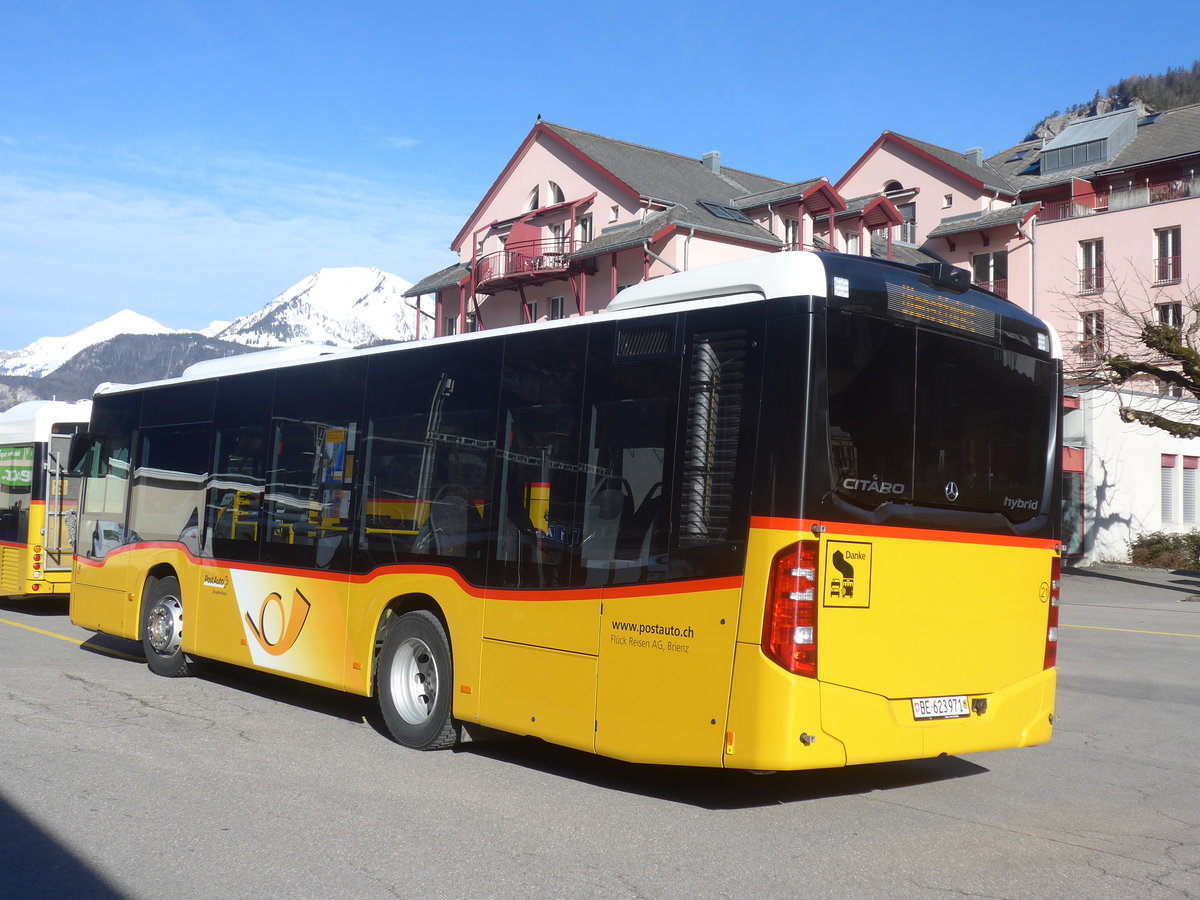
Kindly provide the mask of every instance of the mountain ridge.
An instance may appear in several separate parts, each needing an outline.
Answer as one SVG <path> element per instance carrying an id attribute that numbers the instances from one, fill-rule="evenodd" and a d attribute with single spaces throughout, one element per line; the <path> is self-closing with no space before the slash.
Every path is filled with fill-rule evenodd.
<path id="1" fill-rule="evenodd" d="M 124 310 L 66 337 L 40 338 L 21 350 L 0 352 L 0 411 L 25 400 L 42 399 L 76 400 L 90 397 L 98 384 L 105 382 L 135 383 L 179 376 L 186 367 L 199 361 L 302 343 L 326 344 L 346 348 L 415 339 L 417 310 L 411 299 L 402 297 L 411 283 L 374 267 L 324 268 L 286 289 L 258 310 L 228 323 L 216 322 L 201 331 L 174 330 L 131 310 Z"/>

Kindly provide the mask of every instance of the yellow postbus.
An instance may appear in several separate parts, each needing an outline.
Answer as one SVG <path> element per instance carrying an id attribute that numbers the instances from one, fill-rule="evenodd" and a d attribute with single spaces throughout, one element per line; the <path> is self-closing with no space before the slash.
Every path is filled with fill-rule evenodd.
<path id="1" fill-rule="evenodd" d="M 178 379 L 99 390 L 89 431 L 72 445 L 73 464 L 85 479 L 70 617 L 77 625 L 141 641 L 152 671 L 173 677 L 207 657 L 375 698 L 393 738 L 410 748 L 445 748 L 479 725 L 630 761 L 768 770 L 826 767 L 1032 745 L 1048 740 L 1053 724 L 1057 628 L 1061 347 L 1048 325 L 944 266 L 913 267 L 834 254 L 784 253 L 669 276 L 623 291 L 605 314 L 303 359 L 267 352 L 198 365 Z"/>
<path id="2" fill-rule="evenodd" d="M 92 402 L 26 401 L 0 413 L 0 596 L 62 595 L 70 591 L 73 536 L 78 499 L 78 482 L 66 473 L 70 435 L 87 426 Z"/>

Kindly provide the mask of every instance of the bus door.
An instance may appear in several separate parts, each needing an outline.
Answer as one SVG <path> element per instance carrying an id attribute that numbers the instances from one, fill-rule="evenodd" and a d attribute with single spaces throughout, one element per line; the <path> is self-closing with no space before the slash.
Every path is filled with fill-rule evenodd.
<path id="1" fill-rule="evenodd" d="M 646 761 L 715 765 L 722 758 L 741 589 L 740 572 L 745 544 L 753 429 L 757 406 L 753 334 L 738 309 L 690 315 L 687 338 L 676 332 L 672 318 L 631 321 L 620 331 L 615 362 L 605 364 L 604 378 L 615 381 L 606 395 L 597 389 L 590 395 L 588 433 L 593 435 L 595 486 L 585 510 L 584 560 L 589 576 L 603 585 L 595 743 L 597 753 Z"/>
<path id="2" fill-rule="evenodd" d="M 45 463 L 46 481 L 46 518 L 44 526 L 45 568 L 47 572 L 70 570 L 76 530 L 78 526 L 79 479 L 70 476 L 67 464 L 69 455 L 70 435 L 52 435 L 48 444 Z"/>

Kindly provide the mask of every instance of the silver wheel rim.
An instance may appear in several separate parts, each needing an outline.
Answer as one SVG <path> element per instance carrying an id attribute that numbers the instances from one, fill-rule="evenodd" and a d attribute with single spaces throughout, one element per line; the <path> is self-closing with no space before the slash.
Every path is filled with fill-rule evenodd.
<path id="1" fill-rule="evenodd" d="M 149 614 L 147 622 L 147 635 L 149 643 L 154 652 L 162 656 L 170 656 L 176 653 L 180 648 L 182 628 L 182 608 L 179 598 L 169 595 L 157 601 Z"/>
<path id="2" fill-rule="evenodd" d="M 438 686 L 438 671 L 432 652 L 427 644 L 418 638 L 410 637 L 403 642 L 397 651 L 390 673 L 391 694 L 397 710 L 404 721 L 412 725 L 420 725 L 429 719 L 437 698 Z"/>

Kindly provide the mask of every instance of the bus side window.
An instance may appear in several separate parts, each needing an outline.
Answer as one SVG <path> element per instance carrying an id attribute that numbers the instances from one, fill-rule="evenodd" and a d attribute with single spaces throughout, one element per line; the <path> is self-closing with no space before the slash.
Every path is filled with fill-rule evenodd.
<path id="1" fill-rule="evenodd" d="M 673 454 L 682 354 L 676 339 L 677 316 L 619 324 L 612 330 L 595 332 L 589 354 L 588 388 L 584 409 L 584 429 L 590 440 L 586 449 L 586 484 L 580 555 L 586 585 L 592 586 L 660 580 L 666 576 L 668 506 L 664 486 L 672 483 L 668 468 Z"/>
<path id="2" fill-rule="evenodd" d="M 214 416 L 213 460 L 206 502 L 207 547 L 215 558 L 258 562 L 263 519 L 263 500 L 268 459 L 268 428 L 275 377 L 272 371 L 240 374 L 222 378 L 218 386 Z"/>
<path id="3" fill-rule="evenodd" d="M 461 347 L 420 348 L 371 358 L 366 403 L 363 488 L 365 493 L 359 528 L 359 552 L 355 570 L 365 572 L 376 566 L 435 558 L 455 567 L 470 581 L 482 583 L 490 546 L 495 540 L 495 510 L 492 501 L 497 397 L 502 342 L 482 340 L 468 351 Z"/>
<path id="4" fill-rule="evenodd" d="M 583 491 L 580 452 L 580 415 L 588 337 L 586 329 L 566 329 L 551 342 L 541 333 L 510 336 L 506 341 L 500 412 L 499 481 L 500 526 L 496 544 L 497 579 L 491 579 L 506 587 L 552 588 L 573 584 L 582 539 L 580 505 Z"/>
<path id="5" fill-rule="evenodd" d="M 675 474 L 669 578 L 712 577 L 734 573 L 749 532 L 749 498 L 760 403 L 761 355 L 751 351 L 762 342 L 763 321 L 749 319 L 759 310 L 737 305 L 728 309 L 689 314 L 688 356 L 684 366 L 678 470 Z"/>
<path id="6" fill-rule="evenodd" d="M 200 518 L 206 481 L 210 430 L 207 423 L 202 425 L 171 426 L 145 429 L 140 433 L 139 448 L 133 473 L 129 521 L 130 534 L 124 540 L 181 540 L 194 555 L 200 555 L 201 525 Z"/>
<path id="7" fill-rule="evenodd" d="M 277 373 L 272 410 L 270 459 L 266 475 L 266 520 L 262 537 L 263 562 L 345 571 L 350 568 L 357 493 L 356 489 L 359 425 L 367 369 L 366 360 L 353 358 L 282 369 Z"/>
<path id="8" fill-rule="evenodd" d="M 102 558 L 125 542 L 125 515 L 132 440 L 140 416 L 141 398 L 135 395 L 114 397 L 95 408 L 91 429 L 103 438 L 94 445 L 109 454 L 86 473 L 87 486 L 86 505 L 80 516 L 78 536 L 78 552 L 89 558 Z"/>

